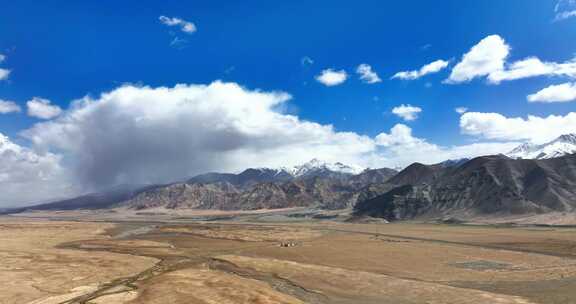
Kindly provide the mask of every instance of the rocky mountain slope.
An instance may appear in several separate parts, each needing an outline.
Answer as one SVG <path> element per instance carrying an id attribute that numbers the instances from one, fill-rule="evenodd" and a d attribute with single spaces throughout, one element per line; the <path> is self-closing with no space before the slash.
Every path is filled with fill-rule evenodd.
<path id="1" fill-rule="evenodd" d="M 237 175 L 215 175 L 195 177 L 184 183 L 178 183 L 165 186 L 152 188 L 141 192 L 129 199 L 115 206 L 133 209 L 143 209 L 161 207 L 174 209 L 187 208 L 203 209 L 244 210 L 267 209 L 298 207 L 316 207 L 326 209 L 336 209 L 352 207 L 357 201 L 358 196 L 362 189 L 370 185 L 386 181 L 397 172 L 388 168 L 366 170 L 359 174 L 336 172 L 323 168 L 311 174 L 305 174 L 298 177 L 289 178 L 284 175 L 273 174 L 267 169 L 249 169 Z"/>
<path id="2" fill-rule="evenodd" d="M 306 206 L 330 209 L 346 208 L 354 205 L 361 190 L 373 184 L 383 183 L 398 172 L 389 168 L 375 169 L 364 169 L 339 163 L 332 164 L 317 160 L 313 160 L 305 164 L 288 169 L 254 168 L 247 169 L 238 174 L 224 173 L 210 173 L 198 175 L 184 182 L 174 183 L 166 185 L 155 185 L 136 187 L 86 195 L 66 200 L 24 208 L 8 210 L 7 212 L 30 210 L 60 210 L 83 209 L 128 208 L 138 210 L 151 208 L 244 210 L 267 209 Z M 379 191 L 375 193 L 369 192 L 361 197 L 370 197 L 383 192 Z"/>
<path id="3" fill-rule="evenodd" d="M 554 140 L 540 145 L 529 143 L 522 144 L 506 154 L 508 156 L 512 158 L 529 159 L 544 159 L 560 157 L 569 154 L 576 153 L 576 134 L 566 134 L 560 136 Z"/>
<path id="4" fill-rule="evenodd" d="M 513 159 L 501 155 L 478 157 L 455 167 L 428 166 L 420 164 L 411 165 L 387 182 L 394 187 L 390 191 L 359 203 L 355 207 L 355 214 L 383 217 L 389 220 L 407 219 L 417 217 L 439 217 L 452 216 L 464 218 L 487 215 L 508 215 L 553 212 L 573 212 L 576 208 L 576 155 L 569 155 L 557 158 L 537 160 Z"/>

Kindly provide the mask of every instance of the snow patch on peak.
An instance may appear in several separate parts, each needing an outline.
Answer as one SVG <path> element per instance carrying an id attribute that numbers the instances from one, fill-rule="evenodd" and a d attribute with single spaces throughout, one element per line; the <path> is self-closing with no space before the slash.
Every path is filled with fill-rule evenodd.
<path id="1" fill-rule="evenodd" d="M 539 147 L 540 146 L 532 143 L 523 143 L 509 152 L 507 153 L 510 154 L 517 154 L 530 153 L 536 150 L 538 150 Z"/>
<path id="2" fill-rule="evenodd" d="M 303 164 L 286 168 L 285 166 L 274 168 L 268 168 L 264 167 L 248 169 L 244 171 L 253 170 L 259 172 L 264 175 L 283 176 L 288 175 L 294 178 L 316 176 L 326 176 L 336 174 L 345 174 L 354 175 L 359 174 L 366 170 L 366 168 L 354 165 L 347 165 L 340 162 L 331 163 L 317 159 L 313 159 Z"/>
<path id="3" fill-rule="evenodd" d="M 275 171 L 277 175 L 284 174 L 288 174 L 293 177 L 300 177 L 304 176 L 328 174 L 330 173 L 347 174 L 353 175 L 361 173 L 366 169 L 360 166 L 352 165 L 347 165 L 340 162 L 332 163 L 320 160 L 315 158 L 301 165 L 289 167 L 267 168 L 256 168 L 257 170 L 268 171 Z"/>
<path id="4" fill-rule="evenodd" d="M 576 145 L 576 134 L 572 133 L 570 134 L 565 134 L 560 136 L 555 140 L 552 142 L 561 142 L 565 143 L 572 144 Z"/>
<path id="5" fill-rule="evenodd" d="M 346 165 L 340 162 L 331 163 L 316 159 L 313 159 L 308 162 L 302 165 L 293 167 L 292 169 L 293 175 L 297 177 L 307 175 L 313 173 L 324 172 L 322 171 L 348 174 L 358 174 L 365 170 L 363 168 L 358 166 L 352 165 Z"/>
<path id="6" fill-rule="evenodd" d="M 524 143 L 506 154 L 508 157 L 526 159 L 544 159 L 560 157 L 569 154 L 576 153 L 576 134 L 571 133 L 562 135 L 550 142 L 539 145 L 531 143 Z"/>

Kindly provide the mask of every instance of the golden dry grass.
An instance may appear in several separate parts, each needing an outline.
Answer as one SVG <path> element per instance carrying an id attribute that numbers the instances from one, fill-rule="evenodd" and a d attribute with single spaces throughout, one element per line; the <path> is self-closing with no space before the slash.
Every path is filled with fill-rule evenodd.
<path id="1" fill-rule="evenodd" d="M 111 238 L 103 235 L 104 230 L 117 232 L 143 227 L 136 224 L 114 226 L 106 223 L 64 222 L 0 218 L 0 286 L 8 286 L 0 291 L 0 303 L 55 304 L 84 295 L 84 300 L 69 303 L 145 304 L 150 303 L 258 303 L 263 304 L 286 303 L 354 304 L 477 303 L 569 303 L 576 295 L 576 229 L 562 228 L 498 228 L 487 226 L 455 226 L 406 223 L 385 225 L 381 224 L 306 223 L 292 224 L 203 223 L 180 225 L 167 225 L 122 239 Z M 286 248 L 278 246 L 280 241 L 295 240 L 298 246 Z"/>
<path id="2" fill-rule="evenodd" d="M 390 276 L 361 271 L 353 271 L 340 268 L 322 266 L 292 262 L 274 259 L 265 259 L 229 255 L 218 257 L 242 267 L 252 268 L 261 272 L 274 273 L 298 284 L 312 289 L 321 291 L 331 298 L 354 300 L 363 303 L 380 303 L 384 300 L 388 303 L 432 303 L 455 304 L 482 304 L 486 303 L 517 304 L 523 304 L 534 303 L 529 300 L 514 296 L 502 295 L 487 292 L 457 288 L 439 284 L 394 278 Z"/>
<path id="3" fill-rule="evenodd" d="M 270 304 L 303 304 L 303 302 L 291 296 L 275 291 L 266 283 L 204 268 L 188 268 L 164 274 L 142 284 L 138 298 L 127 303 L 138 303 L 161 304 L 169 303 L 180 304 L 226 304 L 247 303 Z"/>
<path id="4" fill-rule="evenodd" d="M 84 293 L 100 283 L 109 281 L 115 278 L 129 275 L 150 267 L 156 263 L 156 259 L 145 257 L 127 255 L 104 252 L 88 252 L 55 248 L 58 244 L 92 238 L 101 239 L 106 238 L 102 233 L 112 224 L 96 223 L 54 222 L 42 221 L 14 220 L 2 218 L 0 222 L 0 287 L 0 304 L 20 304 L 29 302 L 46 304 L 51 303 L 60 303 L 64 299 Z"/>
<path id="5" fill-rule="evenodd" d="M 263 241 L 265 242 L 270 241 L 279 242 L 277 241 L 310 239 L 323 235 L 320 231 L 304 228 L 285 226 L 248 225 L 198 225 L 196 226 L 171 226 L 160 229 L 164 232 L 187 233 L 212 238 L 220 238 L 225 239 L 258 242 Z"/>

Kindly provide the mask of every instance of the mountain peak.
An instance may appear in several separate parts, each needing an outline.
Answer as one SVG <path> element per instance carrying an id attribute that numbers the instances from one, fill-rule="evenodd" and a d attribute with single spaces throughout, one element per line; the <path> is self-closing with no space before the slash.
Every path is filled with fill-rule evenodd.
<path id="1" fill-rule="evenodd" d="M 539 146 L 535 144 L 527 142 L 518 146 L 506 154 L 513 154 L 530 152 L 536 149 L 538 149 Z"/>
<path id="2" fill-rule="evenodd" d="M 330 172 L 346 174 L 358 174 L 365 170 L 363 168 L 358 166 L 352 165 L 346 165 L 340 162 L 331 163 L 321 160 L 315 158 L 299 166 L 293 167 L 293 175 L 297 177 L 325 172 Z"/>
<path id="3" fill-rule="evenodd" d="M 576 134 L 572 133 L 561 135 L 557 138 L 549 142 L 539 145 L 531 143 L 524 143 L 520 145 L 506 154 L 507 156 L 512 158 L 533 159 L 543 159 L 559 157 L 569 154 L 576 153 Z"/>
<path id="4" fill-rule="evenodd" d="M 326 166 L 328 163 L 324 161 L 322 161 L 316 158 L 314 158 L 309 161 L 299 166 L 295 166 L 298 167 L 305 168 L 303 167 L 310 168 L 314 168 Z"/>
<path id="5" fill-rule="evenodd" d="M 565 134 L 560 136 L 552 142 L 562 142 L 566 143 L 575 144 L 576 146 L 576 134 L 574 133 L 568 133 L 570 134 Z"/>

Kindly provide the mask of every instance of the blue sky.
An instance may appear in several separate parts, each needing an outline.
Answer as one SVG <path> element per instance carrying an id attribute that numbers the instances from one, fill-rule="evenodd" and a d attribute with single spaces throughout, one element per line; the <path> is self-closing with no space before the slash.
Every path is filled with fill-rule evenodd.
<path id="1" fill-rule="evenodd" d="M 408 103 L 425 109 L 420 119 L 412 124 L 418 135 L 443 144 L 457 143 L 467 139 L 459 135 L 457 124 L 458 117 L 452 109 L 457 105 L 480 111 L 495 111 L 509 115 L 565 113 L 573 108 L 572 104 L 548 105 L 528 105 L 524 96 L 556 81 L 545 78 L 518 81 L 496 86 L 479 81 L 464 85 L 450 86 L 440 84 L 447 71 L 410 82 L 387 79 L 397 71 L 415 69 L 436 59 L 457 59 L 479 40 L 491 34 L 500 34 L 512 47 L 512 58 L 535 56 L 551 61 L 564 61 L 572 58 L 576 50 L 576 19 L 553 23 L 555 1 L 519 0 L 513 1 L 456 1 L 364 1 L 360 4 L 343 1 L 294 1 L 281 4 L 270 1 L 164 1 L 160 2 L 144 1 L 120 4 L 116 1 L 83 2 L 73 1 L 42 2 L 24 1 L 2 3 L 0 13 L 0 49 L 8 57 L 5 65 L 13 70 L 11 80 L 0 84 L 0 97 L 23 104 L 33 96 L 44 97 L 65 108 L 72 99 L 108 90 L 126 82 L 168 86 L 178 83 L 208 83 L 217 79 L 237 82 L 249 88 L 288 91 L 294 96 L 292 110 L 303 118 L 334 125 L 338 129 L 374 135 L 400 121 L 387 113 L 397 104 Z M 360 63 L 369 63 L 385 81 L 376 85 L 366 85 L 353 78 L 340 87 L 327 88 L 314 81 L 314 75 L 326 68 L 353 70 Z M 159 24 L 158 15 L 177 16 L 195 23 L 199 30 L 192 35 L 185 35 Z M 20 115 L 0 116 L 0 131 L 12 135 L 35 121 Z M 171 32 L 188 41 L 183 48 L 170 47 Z M 312 58 L 315 64 L 302 68 L 300 59 L 305 56 Z"/>
<path id="2" fill-rule="evenodd" d="M 576 56 L 576 17 L 558 17 L 560 13 L 576 11 L 572 0 L 394 1 L 109 1 L 3 1 L 0 5 L 0 54 L 6 56 L 0 67 L 11 71 L 9 76 L 0 82 L 0 100 L 11 101 L 19 105 L 21 112 L 0 114 L 0 132 L 18 145 L 35 153 L 62 153 L 62 163 L 75 163 L 74 149 L 55 145 L 43 146 L 26 131 L 52 120 L 66 119 L 71 101 L 88 95 L 97 100 L 101 93 L 110 92 L 126 84 L 155 87 L 172 87 L 178 83 L 191 85 L 212 83 L 217 80 L 235 83 L 252 92 L 286 92 L 293 97 L 282 104 L 280 112 L 325 126 L 332 125 L 335 132 L 349 132 L 374 139 L 381 133 L 391 134 L 391 128 L 398 125 L 408 127 L 415 139 L 443 147 L 461 146 L 479 142 L 516 143 L 521 141 L 550 139 L 552 131 L 534 138 L 520 132 L 502 134 L 496 121 L 474 113 L 498 113 L 506 119 L 527 119 L 528 114 L 544 118 L 550 115 L 566 116 L 574 110 L 574 101 L 527 102 L 527 96 L 550 86 L 573 83 L 574 75 L 541 75 L 490 84 L 485 74 L 457 84 L 443 83 L 470 49 L 488 36 L 498 35 L 510 49 L 504 62 L 505 66 L 529 57 L 537 57 L 540 61 L 559 64 L 570 62 Z M 413 80 L 390 79 L 396 72 L 416 70 L 436 60 L 447 60 L 448 67 Z M 36 96 L 63 110 L 62 114 L 44 116 L 31 114 L 26 104 Z M 332 86 L 323 85 L 316 78 L 326 69 L 347 72 L 346 82 Z M 355 71 L 359 64 L 368 64 L 382 81 L 371 84 L 361 81 Z M 196 31 L 186 34 L 179 25 L 168 26 L 159 21 L 160 15 L 195 24 Z M 420 108 L 416 119 L 407 120 L 391 111 L 402 104 Z M 472 127 L 462 128 L 462 115 L 454 111 L 455 107 L 467 107 Z M 563 131 L 570 130 L 571 124 L 562 122 Z M 481 124 L 486 130 L 470 130 Z M 304 57 L 313 61 L 303 64 Z M 382 165 L 394 165 L 389 161 Z"/>

